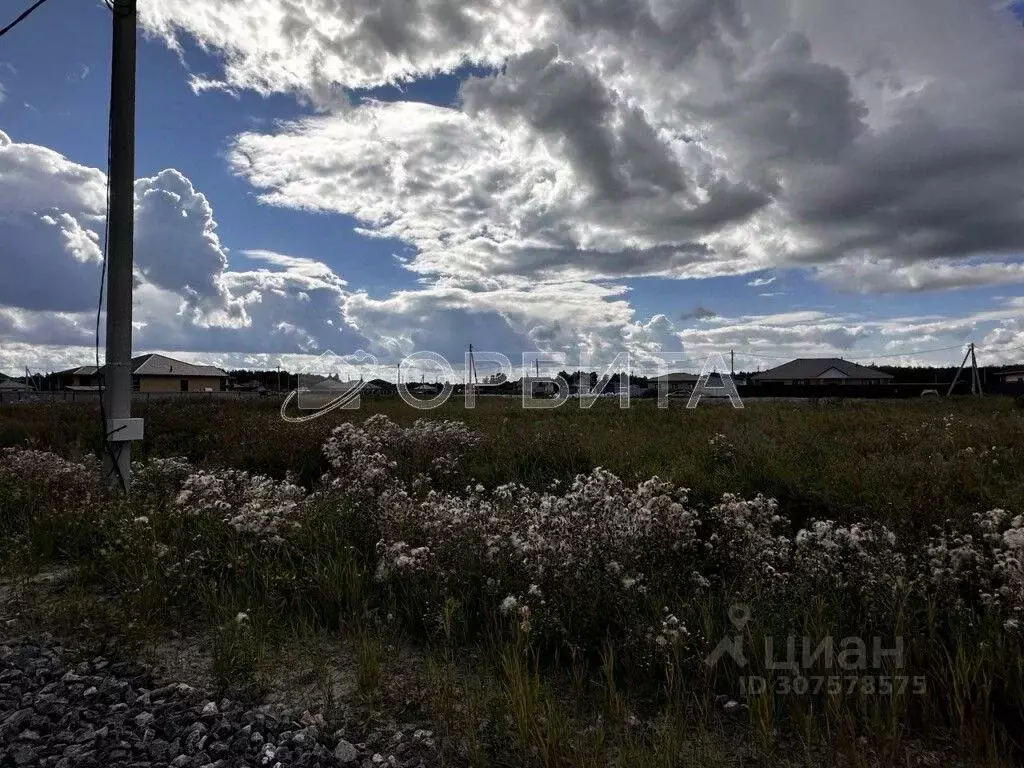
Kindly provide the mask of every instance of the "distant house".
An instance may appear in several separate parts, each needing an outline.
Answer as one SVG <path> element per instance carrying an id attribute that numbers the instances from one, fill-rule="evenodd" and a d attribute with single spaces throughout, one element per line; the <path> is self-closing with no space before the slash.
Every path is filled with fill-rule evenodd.
<path id="1" fill-rule="evenodd" d="M 0 392 L 9 393 L 18 393 L 35 391 L 33 387 L 19 380 L 8 378 L 3 378 L 0 382 Z"/>
<path id="2" fill-rule="evenodd" d="M 804 358 L 794 360 L 753 376 L 753 383 L 758 384 L 816 385 L 829 384 L 876 385 L 891 381 L 894 377 L 889 374 L 838 358 Z"/>
<path id="3" fill-rule="evenodd" d="M 687 373 L 671 373 L 650 379 L 651 384 L 657 388 L 666 387 L 669 393 L 683 392 L 687 392 L 691 391 L 699 379 L 698 375 Z"/>
<path id="4" fill-rule="evenodd" d="M 222 392 L 227 388 L 228 375 L 226 371 L 212 366 L 197 365 L 157 354 L 148 354 L 131 358 L 132 391 L 146 393 Z M 70 391 L 96 391 L 102 383 L 105 367 L 85 366 L 56 373 L 59 388 Z"/>
<path id="5" fill-rule="evenodd" d="M 650 379 L 651 386 L 657 388 L 667 386 L 668 393 L 687 393 L 693 390 L 700 378 L 698 374 L 682 373 L 672 373 Z M 718 390 L 724 386 L 720 374 L 716 372 L 711 372 L 705 386 Z M 733 381 L 738 387 L 746 384 L 746 378 L 733 376 Z"/>
<path id="6" fill-rule="evenodd" d="M 652 391 L 645 387 L 635 384 L 626 384 L 624 381 L 619 383 L 610 383 L 596 396 L 608 398 L 618 398 L 623 396 L 628 391 L 629 398 L 638 398 L 647 396 Z"/>
<path id="7" fill-rule="evenodd" d="M 1024 383 L 1024 370 L 1016 371 L 1003 372 L 994 374 L 1005 383 Z"/>
<path id="8" fill-rule="evenodd" d="M 55 373 L 58 389 L 74 391 L 86 391 L 99 388 L 99 369 L 95 366 L 84 366 Z"/>
<path id="9" fill-rule="evenodd" d="M 212 366 L 196 365 L 157 354 L 149 354 L 131 358 L 133 391 L 145 393 L 196 392 L 221 392 L 226 390 L 228 375 L 226 371 Z"/>
<path id="10" fill-rule="evenodd" d="M 433 397 L 440 393 L 443 389 L 442 385 L 421 383 L 417 384 L 408 385 L 407 390 L 412 394 L 419 396 Z"/>
<path id="11" fill-rule="evenodd" d="M 558 386 L 556 382 L 552 381 L 532 381 L 532 392 L 533 396 L 545 397 L 550 396 L 554 396 L 558 390 Z"/>

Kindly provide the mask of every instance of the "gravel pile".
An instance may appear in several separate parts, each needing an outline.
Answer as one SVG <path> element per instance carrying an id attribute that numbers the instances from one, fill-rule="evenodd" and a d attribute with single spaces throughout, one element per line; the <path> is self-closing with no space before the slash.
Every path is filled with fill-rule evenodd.
<path id="1" fill-rule="evenodd" d="M 144 666 L 99 657 L 78 663 L 67 661 L 68 654 L 48 635 L 30 639 L 8 640 L 0 646 L 0 766 L 55 768 L 157 767 L 188 768 L 347 766 L 357 768 L 434 766 L 439 763 L 431 731 L 408 726 L 387 734 L 375 732 L 363 741 L 348 740 L 344 731 L 331 731 L 321 716 L 295 712 L 280 705 L 249 706 L 227 699 L 216 701 L 186 684 L 157 682 Z"/>

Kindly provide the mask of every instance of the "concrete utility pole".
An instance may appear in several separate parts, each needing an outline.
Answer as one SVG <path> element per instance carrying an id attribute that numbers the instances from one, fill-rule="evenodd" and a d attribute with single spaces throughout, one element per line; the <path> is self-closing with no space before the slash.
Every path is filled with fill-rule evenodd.
<path id="1" fill-rule="evenodd" d="M 142 422 L 131 419 L 132 373 L 131 369 L 132 335 L 135 147 L 136 22 L 136 0 L 114 0 L 111 89 L 109 189 L 110 197 L 108 228 L 106 327 L 106 359 L 104 389 L 107 449 L 103 456 L 104 475 L 108 483 L 127 492 L 130 481 L 131 441 L 142 438 Z"/>
<path id="2" fill-rule="evenodd" d="M 972 342 L 970 349 L 972 368 L 972 394 L 982 395 L 981 379 L 979 373 L 977 365 L 974 345 Z"/>
<path id="3" fill-rule="evenodd" d="M 475 385 L 478 383 L 477 368 L 476 368 L 474 352 L 472 343 L 469 346 L 469 360 L 470 370 L 467 377 L 472 379 L 472 384 Z"/>
<path id="4" fill-rule="evenodd" d="M 967 362 L 967 360 L 973 356 L 974 346 L 973 342 L 970 344 L 962 362 L 960 365 L 948 390 L 946 396 L 949 397 L 952 393 Z M 972 377 L 972 394 L 975 394 L 975 381 Z"/>

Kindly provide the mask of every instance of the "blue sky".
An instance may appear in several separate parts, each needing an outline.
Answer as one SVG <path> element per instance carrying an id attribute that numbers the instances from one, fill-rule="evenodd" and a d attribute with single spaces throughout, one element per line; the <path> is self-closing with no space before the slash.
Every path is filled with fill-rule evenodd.
<path id="1" fill-rule="evenodd" d="M 227 172 L 224 152 L 231 135 L 279 120 L 291 120 L 313 112 L 286 96 L 261 97 L 244 91 L 234 96 L 215 91 L 198 97 L 190 90 L 181 59 L 161 42 L 141 38 L 138 50 L 136 172 L 139 177 L 151 176 L 166 168 L 179 169 L 212 202 L 221 238 L 231 250 L 265 249 L 318 259 L 343 267 L 348 280 L 384 288 L 413 286 L 415 280 L 392 262 L 391 254 L 404 250 L 401 243 L 373 241 L 353 234 L 354 220 L 345 216 L 312 216 L 260 205 L 249 185 Z M 1 60 L 17 69 L 16 76 L 3 78 L 9 82 L 7 103 L 0 106 L 4 129 L 12 138 L 46 145 L 83 164 L 103 168 L 106 162 L 106 126 L 110 71 L 110 15 L 100 2 L 61 3 L 54 0 L 53 7 L 42 9 L 15 34 L 6 38 Z M 457 92 L 451 77 L 442 77 L 416 92 L 419 99 L 451 100 Z M 187 39 L 183 56 L 187 68 L 200 74 L 214 68 L 216 62 Z"/>
<path id="2" fill-rule="evenodd" d="M 581 347 L 600 359 L 624 350 L 648 360 L 664 352 L 755 350 L 767 360 L 816 355 L 948 363 L 960 353 L 914 354 L 974 340 L 991 363 L 1024 359 L 1021 292 L 1024 204 L 1011 172 L 1024 164 L 1012 125 L 1021 118 L 1022 31 L 1007 9 L 939 2 L 915 23 L 881 2 L 867 2 L 843 39 L 815 9 L 800 17 L 733 0 L 720 2 L 743 12 L 744 37 L 710 14 L 701 39 L 685 50 L 669 18 L 632 31 L 573 10 L 574 0 L 525 0 L 454 22 L 435 5 L 412 3 L 401 17 L 361 9 L 361 3 L 252 2 L 244 27 L 229 3 L 212 0 L 199 11 L 178 0 L 152 0 L 143 15 L 138 58 L 136 171 L 149 202 L 139 202 L 137 346 L 226 364 L 294 364 L 328 349 L 344 354 L 362 347 L 387 360 L 421 348 L 456 357 L 468 341 L 509 354 L 564 355 Z M 0 294 L 0 369 L 48 369 L 80 361 L 88 347 L 85 295 L 97 277 L 94 245 L 103 228 L 96 209 L 97 180 L 105 167 L 110 17 L 101 1 L 51 0 L 0 43 L 0 203 L 0 264 L 13 274 Z M 54 281 L 20 273 L 45 260 L 40 275 L 68 274 L 59 299 L 38 300 Z M 721 81 L 721 47 L 733 46 L 731 81 Z M 940 37 L 954 27 L 962 32 L 953 44 Z M 198 89 L 195 78 L 222 84 Z"/>

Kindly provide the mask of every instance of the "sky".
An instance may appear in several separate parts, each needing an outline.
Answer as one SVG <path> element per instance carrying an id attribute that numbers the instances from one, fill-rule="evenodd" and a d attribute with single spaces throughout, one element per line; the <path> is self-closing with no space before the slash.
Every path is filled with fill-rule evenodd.
<path id="1" fill-rule="evenodd" d="M 633 371 L 696 370 L 710 354 L 734 352 L 739 370 L 763 370 L 795 357 L 830 356 L 878 364 L 958 364 L 968 341 L 976 343 L 979 365 L 1024 361 L 1024 5 L 979 0 L 507 0 L 141 0 L 138 49 L 134 349 L 225 366 L 315 370 L 333 355 L 371 354 L 385 370 L 413 352 L 441 355 L 460 371 L 466 347 L 559 368 L 600 367 L 628 355 Z M 53 371 L 93 362 L 104 225 L 111 19 L 103 0 L 50 0 L 0 42 L 0 372 Z"/>

